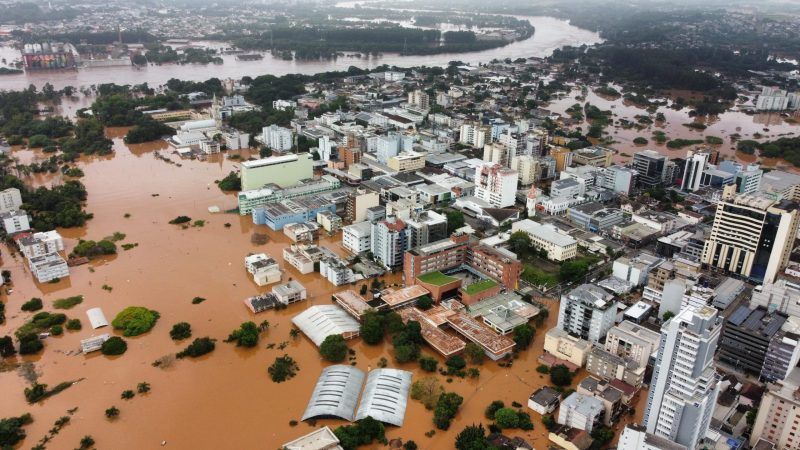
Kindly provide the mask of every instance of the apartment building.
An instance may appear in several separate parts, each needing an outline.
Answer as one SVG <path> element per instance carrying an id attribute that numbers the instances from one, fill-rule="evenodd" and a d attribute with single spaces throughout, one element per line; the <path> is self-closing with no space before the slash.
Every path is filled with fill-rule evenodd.
<path id="1" fill-rule="evenodd" d="M 404 253 L 408 248 L 409 239 L 407 226 L 403 220 L 391 216 L 381 221 L 372 224 L 371 237 L 371 243 L 370 247 L 375 259 L 383 265 L 389 270 L 394 270 L 403 266 Z"/>
<path id="2" fill-rule="evenodd" d="M 8 188 L 0 192 L 0 213 L 4 213 L 12 211 L 17 210 L 21 207 L 22 203 L 22 199 L 20 190 L 16 188 Z"/>
<path id="3" fill-rule="evenodd" d="M 26 231 L 30 229 L 30 219 L 26 212 L 22 210 L 11 210 L 0 213 L 0 219 L 2 220 L 4 229 L 7 235 Z"/>
<path id="4" fill-rule="evenodd" d="M 605 344 L 605 350 L 613 354 L 633 360 L 641 367 L 645 367 L 650 364 L 651 358 L 655 358 L 660 342 L 660 334 L 643 327 L 630 321 L 626 320 L 613 327 L 608 331 Z"/>
<path id="5" fill-rule="evenodd" d="M 589 341 L 593 343 L 599 343 L 615 323 L 618 307 L 613 295 L 598 286 L 589 284 L 583 284 L 562 295 L 560 304 L 558 322 L 557 327 L 572 335 Z"/>
<path id="6" fill-rule="evenodd" d="M 706 266 L 756 281 L 768 283 L 774 281 L 777 275 L 788 263 L 800 220 L 797 203 L 786 200 L 776 201 L 762 196 L 739 195 L 719 202 L 717 208 L 710 236 L 706 241 L 701 261 Z"/>
<path id="7" fill-rule="evenodd" d="M 57 253 L 52 253 L 44 255 L 28 258 L 28 264 L 32 273 L 39 283 L 43 283 L 64 278 L 69 276 L 69 269 L 67 264 L 63 257 Z"/>
<path id="8" fill-rule="evenodd" d="M 292 149 L 294 143 L 292 130 L 274 125 L 270 125 L 262 128 L 262 140 L 265 146 L 269 147 L 269 148 L 279 152 L 286 152 Z"/>
<path id="9" fill-rule="evenodd" d="M 797 394 L 800 389 L 800 368 L 795 367 L 785 380 L 773 383 L 769 383 L 758 407 L 758 411 L 749 443 L 756 448 L 756 444 L 761 440 L 770 444 L 774 447 L 765 446 L 761 448 L 772 448 L 784 450 L 795 450 L 800 449 L 800 410 L 800 398 Z"/>
<path id="10" fill-rule="evenodd" d="M 45 232 L 39 232 L 35 233 L 31 236 L 26 236 L 18 240 L 18 245 L 21 251 L 26 258 L 30 258 L 64 251 L 64 245 L 62 237 L 56 230 Z"/>
<path id="11" fill-rule="evenodd" d="M 357 254 L 368 252 L 371 248 L 371 243 L 372 223 L 365 221 L 343 227 L 342 241 L 345 248 L 352 253 Z"/>
<path id="12" fill-rule="evenodd" d="M 716 309 L 711 307 L 702 307 L 698 309 L 684 309 L 662 326 L 660 346 L 652 378 L 647 405 L 644 415 L 644 424 L 648 432 L 693 449 L 697 447 L 709 428 L 719 389 L 719 376 L 715 371 L 713 358 L 721 334 L 722 322 Z"/>
<path id="13" fill-rule="evenodd" d="M 518 180 L 518 176 L 517 172 L 511 169 L 504 167 L 499 164 L 483 164 L 476 169 L 475 184 L 475 196 L 496 208 L 506 208 L 514 205 L 516 201 L 516 192 Z"/>

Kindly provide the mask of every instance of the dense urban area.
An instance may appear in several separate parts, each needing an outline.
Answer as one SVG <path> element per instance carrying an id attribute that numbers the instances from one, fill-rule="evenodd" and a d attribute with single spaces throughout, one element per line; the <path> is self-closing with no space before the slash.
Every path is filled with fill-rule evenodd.
<path id="1" fill-rule="evenodd" d="M 312 1 L 0 2 L 0 393 L 0 449 L 279 448 L 289 450 L 349 450 L 359 448 L 490 450 L 547 449 L 586 450 L 800 450 L 800 74 L 800 5 L 781 2 L 605 1 Z"/>

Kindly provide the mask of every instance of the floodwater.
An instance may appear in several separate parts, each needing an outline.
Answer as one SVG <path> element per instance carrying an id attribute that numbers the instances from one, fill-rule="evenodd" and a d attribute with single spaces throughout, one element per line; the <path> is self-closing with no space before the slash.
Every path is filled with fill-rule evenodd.
<path id="1" fill-rule="evenodd" d="M 221 55 L 224 65 L 151 65 L 139 70 L 129 67 L 116 67 L 94 68 L 54 72 L 36 72 L 0 76 L 0 90 L 26 89 L 30 84 L 40 87 L 49 82 L 58 89 L 70 85 L 78 88 L 105 83 L 130 84 L 147 83 L 152 86 L 162 85 L 172 78 L 184 80 L 202 81 L 211 77 L 240 79 L 244 75 L 255 76 L 269 74 L 278 76 L 291 73 L 312 74 L 330 71 L 343 71 L 352 66 L 363 68 L 372 68 L 385 64 L 402 67 L 427 66 L 442 66 L 455 59 L 470 64 L 485 63 L 493 59 L 548 56 L 556 49 L 568 45 L 594 44 L 602 41 L 598 33 L 572 26 L 568 22 L 549 17 L 525 17 L 537 28 L 533 37 L 499 48 L 476 52 L 449 54 L 404 56 L 397 54 L 387 53 L 374 57 L 341 57 L 331 60 L 305 61 L 286 61 L 267 52 L 262 60 L 252 61 L 237 61 L 234 55 Z M 10 62 L 20 58 L 19 50 L 5 46 L 0 46 L 0 57 Z"/>
<path id="2" fill-rule="evenodd" d="M 8 248 L 3 248 L 2 268 L 12 271 L 14 292 L 6 298 L 8 322 L 0 328 L 0 335 L 11 334 L 33 314 L 20 312 L 20 305 L 32 297 L 41 297 L 50 312 L 55 299 L 82 294 L 85 302 L 64 313 L 83 322 L 83 330 L 46 339 L 41 355 L 11 358 L 6 363 L 33 362 L 40 382 L 53 386 L 63 381 L 84 379 L 70 388 L 38 404 L 27 405 L 22 392 L 29 383 L 15 370 L 0 372 L 0 418 L 31 412 L 35 422 L 26 427 L 25 449 L 34 445 L 70 407 L 79 409 L 48 448 L 75 448 L 83 435 L 93 435 L 99 448 L 152 449 L 166 441 L 167 448 L 274 448 L 313 429 L 303 422 L 292 428 L 288 422 L 300 419 L 320 372 L 327 364 L 307 337 L 290 338 L 291 318 L 312 304 L 328 304 L 335 288 L 317 274 L 301 275 L 283 263 L 281 250 L 290 242 L 282 233 L 275 233 L 235 214 L 208 214 L 211 204 L 227 210 L 235 207 L 235 196 L 221 192 L 213 183 L 236 168 L 236 162 L 221 156 L 209 161 L 171 159 L 182 166 L 156 159 L 153 152 L 170 155 L 165 142 L 126 146 L 121 139 L 126 129 L 111 129 L 116 152 L 112 157 L 84 157 L 78 164 L 87 175 L 82 179 L 89 193 L 87 210 L 95 215 L 84 228 L 62 230 L 68 253 L 80 239 L 101 239 L 118 231 L 127 234 L 122 243 L 139 243 L 137 248 L 72 269 L 70 277 L 55 284 L 35 284 L 20 255 L 10 257 Z M 458 392 L 466 401 L 449 431 L 426 437 L 424 433 L 433 429 L 432 412 L 410 399 L 404 427 L 389 429 L 388 438 L 414 439 L 423 449 L 451 448 L 457 433 L 467 425 L 483 421 L 483 409 L 494 399 L 525 404 L 530 393 L 548 381 L 535 371 L 546 329 L 555 325 L 558 305 L 552 303 L 548 324 L 537 331 L 536 342 L 508 369 L 491 362 L 483 363 L 479 380 L 455 380 L 450 384 L 437 374 L 447 390 Z M 91 330 L 85 312 L 91 307 L 101 307 L 110 321 L 122 308 L 136 304 L 160 311 L 161 319 L 148 334 L 128 339 L 128 352 L 119 357 L 77 354 L 80 340 L 112 329 Z M 269 289 L 256 287 L 242 266 L 245 254 L 263 251 L 277 258 L 284 269 L 284 280 L 297 279 L 309 290 L 310 299 L 281 311 L 252 315 L 242 302 L 244 298 Z M 218 339 L 216 351 L 197 360 L 179 360 L 166 370 L 150 366 L 157 358 L 181 350 L 188 342 L 174 343 L 167 334 L 173 324 L 183 321 L 191 323 L 194 337 L 209 336 Z M 221 341 L 234 329 L 247 320 L 272 323 L 256 349 L 241 349 Z M 356 366 L 364 370 L 375 368 L 382 356 L 395 368 L 389 345 L 367 346 L 357 338 L 348 344 L 356 351 Z M 296 377 L 280 385 L 270 381 L 266 367 L 285 352 L 298 362 L 300 370 Z M 546 447 L 546 431 L 534 413 L 535 431 L 520 433 L 541 449 Z M 180 214 L 207 221 L 204 227 L 183 228 L 166 223 Z M 153 385 L 151 393 L 122 401 L 119 394 L 144 381 Z M 260 246 L 250 243 L 253 231 L 270 235 L 269 243 Z M 26 163 L 46 156 L 36 152 L 14 150 Z M 117 421 L 106 420 L 103 411 L 114 405 L 122 411 Z M 322 244 L 341 254 L 340 238 L 322 240 Z M 32 184 L 57 183 L 60 176 L 40 175 Z M 399 366 L 414 372 L 414 380 L 424 376 L 415 363 Z M 286 350 L 266 349 L 267 344 L 286 342 Z M 318 422 L 333 427 L 347 423 L 336 419 Z M 195 295 L 208 299 L 197 306 L 190 303 Z M 390 284 L 400 280 L 395 276 L 387 279 Z"/>
<path id="3" fill-rule="evenodd" d="M 652 139 L 654 131 L 662 131 L 671 139 L 704 140 L 706 136 L 722 137 L 725 143 L 711 147 L 718 148 L 724 159 L 735 159 L 746 163 L 759 162 L 765 166 L 790 170 L 796 170 L 792 165 L 782 160 L 771 158 L 762 158 L 737 152 L 735 145 L 730 139 L 731 134 L 739 134 L 741 139 L 769 140 L 800 134 L 800 115 L 782 115 L 776 112 L 749 114 L 739 111 L 731 111 L 715 116 L 693 118 L 688 115 L 691 108 L 686 107 L 680 110 L 676 110 L 667 106 L 659 106 L 657 112 L 663 113 L 667 121 L 657 122 L 642 129 L 631 128 L 625 129 L 616 122 L 624 118 L 636 124 L 635 115 L 648 115 L 647 109 L 629 102 L 621 98 L 613 99 L 600 95 L 589 89 L 584 99 L 580 89 L 573 89 L 569 94 L 554 100 L 543 107 L 568 117 L 566 110 L 577 103 L 581 105 L 588 102 L 603 110 L 610 110 L 615 123 L 608 126 L 605 130 L 614 142 L 609 146 L 619 151 L 614 157 L 617 162 L 628 162 L 633 154 L 646 148 L 655 150 L 671 158 L 684 157 L 693 146 L 688 146 L 681 149 L 669 149 L 665 143 L 659 144 Z M 694 121 L 702 123 L 708 127 L 702 131 L 683 126 Z M 638 145 L 632 142 L 636 137 L 644 137 L 650 142 L 645 145 Z M 588 121 L 581 124 L 585 132 L 589 126 Z M 668 104 L 672 104 L 672 100 L 668 98 Z"/>

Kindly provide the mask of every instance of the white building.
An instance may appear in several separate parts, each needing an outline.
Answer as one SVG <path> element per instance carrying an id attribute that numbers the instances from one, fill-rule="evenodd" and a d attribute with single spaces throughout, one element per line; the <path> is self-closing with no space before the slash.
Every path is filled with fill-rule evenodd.
<path id="1" fill-rule="evenodd" d="M 512 232 L 522 231 L 526 233 L 530 238 L 533 245 L 538 249 L 543 249 L 547 251 L 548 259 L 555 261 L 564 261 L 573 258 L 577 256 L 577 242 L 573 237 L 563 233 L 555 226 L 548 224 L 541 224 L 528 219 L 512 223 Z"/>
<path id="2" fill-rule="evenodd" d="M 516 171 L 510 169 L 497 164 L 484 164 L 476 169 L 475 184 L 475 196 L 496 208 L 506 208 L 514 205 L 516 200 L 516 191 L 518 179 L 518 175 Z"/>
<path id="3" fill-rule="evenodd" d="M 605 410 L 602 401 L 592 396 L 574 392 L 569 396 L 563 400 L 560 406 L 557 421 L 558 423 L 589 432 L 602 421 Z"/>
<path id="4" fill-rule="evenodd" d="M 404 221 L 395 217 L 387 217 L 386 219 L 372 224 L 371 237 L 371 252 L 373 253 L 375 260 L 384 265 L 388 270 L 393 270 L 401 267 L 403 263 L 403 257 L 406 250 L 408 250 L 408 233 L 406 225 Z"/>
<path id="5" fill-rule="evenodd" d="M 610 329 L 607 335 L 605 345 L 605 350 L 620 357 L 629 358 L 636 362 L 641 367 L 645 367 L 650 363 L 650 358 L 655 356 L 660 342 L 660 334 L 643 327 L 630 321 L 626 320 Z"/>
<path id="6" fill-rule="evenodd" d="M 26 258 L 30 258 L 60 252 L 64 250 L 64 245 L 62 237 L 56 230 L 45 232 L 38 232 L 29 237 L 22 238 L 18 242 L 21 251 Z"/>
<path id="7" fill-rule="evenodd" d="M 485 128 L 476 124 L 465 124 L 460 127 L 459 143 L 466 145 L 469 145 L 475 148 L 482 148 L 486 145 L 487 139 L 487 133 Z"/>
<path id="8" fill-rule="evenodd" d="M 799 94 L 795 93 L 787 93 L 787 91 L 772 87 L 768 87 L 764 86 L 756 102 L 756 109 L 759 111 L 781 111 L 789 109 L 796 109 L 800 108 L 799 99 Z"/>
<path id="9" fill-rule="evenodd" d="M 326 279 L 335 286 L 339 286 L 357 281 L 354 272 L 342 260 L 337 257 L 328 257 L 322 259 L 319 264 L 319 270 L 322 277 Z"/>
<path id="10" fill-rule="evenodd" d="M 682 180 L 681 189 L 685 191 L 692 192 L 698 190 L 701 186 L 701 180 L 703 172 L 707 167 L 710 155 L 705 152 L 695 152 L 690 150 L 688 151 Z"/>
<path id="11" fill-rule="evenodd" d="M 520 185 L 527 186 L 532 184 L 537 180 L 538 176 L 539 164 L 537 159 L 530 155 L 520 155 L 512 158 L 510 168 L 517 171 Z"/>
<path id="12" fill-rule="evenodd" d="M 372 226 L 369 222 L 364 221 L 343 227 L 343 236 L 342 241 L 344 248 L 354 254 L 358 254 L 370 251 Z"/>
<path id="13" fill-rule="evenodd" d="M 318 151 L 321 161 L 329 161 L 331 158 L 335 144 L 330 138 L 329 136 L 325 135 L 320 137 L 318 143 Z"/>
<path id="14" fill-rule="evenodd" d="M 643 421 L 647 432 L 667 439 L 693 449 L 697 447 L 708 430 L 717 399 L 719 375 L 715 372 L 713 356 L 716 350 L 722 327 L 722 320 L 714 307 L 705 307 L 695 310 L 686 308 L 662 326 L 660 347 L 652 378 L 651 386 Z"/>
<path id="15" fill-rule="evenodd" d="M 617 278 L 628 282 L 632 287 L 638 287 L 647 284 L 648 274 L 662 263 L 664 259 L 645 252 L 638 254 L 632 258 L 626 257 L 617 258 L 612 265 L 612 275 Z"/>
<path id="16" fill-rule="evenodd" d="M 246 256 L 244 260 L 246 269 L 253 277 L 254 281 L 258 286 L 263 286 L 281 281 L 281 274 L 279 266 L 276 260 L 264 253 L 259 253 Z"/>
<path id="17" fill-rule="evenodd" d="M 632 425 L 624 427 L 617 446 L 617 450 L 688 450 L 687 447 L 673 442 L 668 439 L 649 433 L 643 427 L 639 427 Z"/>
<path id="18" fill-rule="evenodd" d="M 280 127 L 276 125 L 270 125 L 262 129 L 262 140 L 265 146 L 269 147 L 271 149 L 281 152 L 285 152 L 291 150 L 293 146 L 293 134 L 291 130 L 286 128 Z"/>
<path id="19" fill-rule="evenodd" d="M 286 305 L 304 300 L 307 298 L 307 290 L 302 284 L 294 280 L 290 280 L 289 282 L 283 284 L 277 285 L 272 288 L 272 292 L 280 303 Z"/>
<path id="20" fill-rule="evenodd" d="M 8 212 L 19 209 L 22 204 L 22 199 L 20 190 L 15 188 L 8 188 L 0 192 L 0 213 Z"/>
<path id="21" fill-rule="evenodd" d="M 29 230 L 30 228 L 29 217 L 25 211 L 21 210 L 12 210 L 0 213 L 0 219 L 2 219 L 5 232 L 9 235 L 20 232 Z"/>
<path id="22" fill-rule="evenodd" d="M 633 169 L 619 165 L 614 165 L 605 169 L 603 173 L 603 178 L 602 187 L 612 190 L 619 194 L 630 195 L 636 184 L 636 180 L 638 173 Z"/>
<path id="23" fill-rule="evenodd" d="M 69 276 L 69 269 L 67 264 L 63 257 L 57 253 L 53 253 L 45 255 L 33 257 L 28 259 L 29 267 L 32 273 L 40 283 L 43 283 L 58 279 L 64 278 Z"/>
<path id="24" fill-rule="evenodd" d="M 409 105 L 422 109 L 426 110 L 430 109 L 430 96 L 424 91 L 420 90 L 416 90 L 408 93 L 408 101 Z"/>
<path id="25" fill-rule="evenodd" d="M 596 343 L 606 337 L 608 330 L 615 325 L 618 306 L 613 295 L 598 286 L 587 284 L 582 284 L 561 297 L 557 327 L 574 336 Z"/>

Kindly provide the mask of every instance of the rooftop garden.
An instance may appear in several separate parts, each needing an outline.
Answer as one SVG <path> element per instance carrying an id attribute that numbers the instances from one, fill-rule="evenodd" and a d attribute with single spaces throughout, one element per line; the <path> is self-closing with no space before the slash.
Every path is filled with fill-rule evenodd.
<path id="1" fill-rule="evenodd" d="M 437 286 L 443 286 L 458 280 L 458 278 L 446 275 L 439 271 L 435 271 L 421 275 L 417 277 L 419 281 L 429 284 Z"/>
<path id="2" fill-rule="evenodd" d="M 486 279 L 481 281 L 473 283 L 463 288 L 464 292 L 469 295 L 474 295 L 481 292 L 494 288 L 497 284 L 494 280 L 490 279 Z"/>

